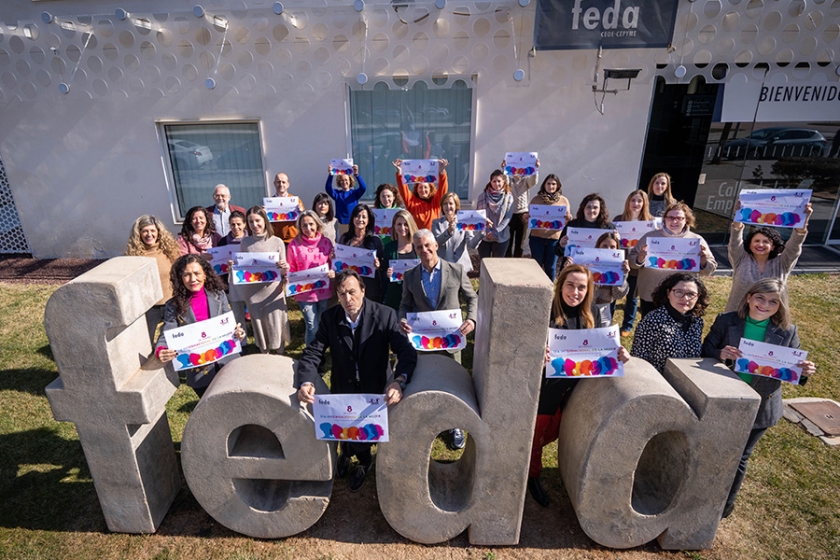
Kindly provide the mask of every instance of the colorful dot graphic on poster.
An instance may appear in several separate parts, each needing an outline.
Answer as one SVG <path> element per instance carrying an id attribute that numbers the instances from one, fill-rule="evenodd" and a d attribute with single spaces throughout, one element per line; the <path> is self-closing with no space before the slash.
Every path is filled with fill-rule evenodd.
<path id="1" fill-rule="evenodd" d="M 288 291 L 291 294 L 302 293 L 324 288 L 328 285 L 326 280 L 320 280 L 310 283 L 301 283 L 293 284 L 289 286 Z"/>
<path id="2" fill-rule="evenodd" d="M 632 239 L 622 238 L 620 242 L 621 249 L 622 248 L 632 248 L 636 246 L 639 240 L 635 239 L 631 240 Z"/>
<path id="3" fill-rule="evenodd" d="M 770 377 L 783 381 L 793 382 L 797 381 L 799 376 L 796 371 L 783 367 L 778 369 L 768 365 L 762 366 L 751 360 L 745 358 L 741 358 L 736 361 L 736 372 L 741 373 L 745 373 Z"/>
<path id="4" fill-rule="evenodd" d="M 288 213 L 270 211 L 266 213 L 270 222 L 288 221 L 292 221 L 298 218 L 298 212 L 286 212 Z"/>
<path id="5" fill-rule="evenodd" d="M 604 356 L 593 361 L 591 360 L 584 360 L 577 362 L 571 359 L 559 357 L 551 360 L 551 363 L 557 373 L 568 377 L 591 376 L 609 376 L 616 372 L 618 368 L 618 362 L 615 358 L 608 356 Z"/>
<path id="6" fill-rule="evenodd" d="M 380 227 L 381 226 L 375 226 L 375 234 L 380 235 L 390 235 L 391 233 L 391 228 L 389 227 L 384 226 Z"/>
<path id="7" fill-rule="evenodd" d="M 340 261 L 335 261 L 335 271 L 341 272 L 347 269 L 351 269 L 356 271 L 359 275 L 364 276 L 368 276 L 373 273 L 373 269 L 368 266 L 364 266 L 350 265 L 344 262 Z"/>
<path id="8" fill-rule="evenodd" d="M 229 271 L 229 265 L 225 263 L 220 263 L 222 264 L 217 264 L 213 265 L 214 271 L 218 274 L 227 274 Z"/>
<path id="9" fill-rule="evenodd" d="M 271 282 L 276 281 L 279 277 L 279 273 L 275 271 L 270 270 L 262 272 L 253 272 L 245 270 L 239 270 L 235 272 L 239 283 L 250 283 Z"/>
<path id="10" fill-rule="evenodd" d="M 345 427 L 335 424 L 324 422 L 319 427 L 323 434 L 324 438 L 328 439 L 358 441 L 375 441 L 379 439 L 384 435 L 384 431 L 381 425 L 377 424 L 368 424 L 358 427 L 353 426 L 349 427 Z"/>
<path id="11" fill-rule="evenodd" d="M 399 282 L 403 281 L 404 275 L 402 272 L 394 272 L 392 276 L 392 280 L 398 282 Z"/>
<path id="12" fill-rule="evenodd" d="M 431 183 L 436 181 L 436 177 L 433 175 L 418 175 L 404 174 L 403 177 L 405 183 Z"/>
<path id="13" fill-rule="evenodd" d="M 529 166 L 525 167 L 505 166 L 505 173 L 508 175 L 515 175 L 513 176 L 522 175 L 533 175 L 536 171 L 535 167 Z"/>
<path id="14" fill-rule="evenodd" d="M 650 257 L 649 260 L 651 264 L 651 268 L 681 270 L 690 270 L 694 268 L 697 263 L 692 259 L 687 258 L 679 260 L 671 259 L 672 260 L 667 260 L 660 257 Z"/>
<path id="15" fill-rule="evenodd" d="M 236 348 L 236 342 L 232 338 L 223 342 L 216 348 L 209 349 L 202 353 L 189 353 L 179 354 L 176 358 L 180 368 L 196 367 L 207 363 L 211 363 L 220 359 L 231 353 Z"/>
<path id="16" fill-rule="evenodd" d="M 433 350 L 455 348 L 459 346 L 463 340 L 459 334 L 452 333 L 444 337 L 429 337 L 421 335 L 412 335 L 412 342 L 415 348 L 420 348 L 428 350 Z"/>
<path id="17" fill-rule="evenodd" d="M 484 223 L 473 224 L 459 223 L 457 228 L 462 231 L 481 231 L 485 230 L 486 224 Z"/>
<path id="18" fill-rule="evenodd" d="M 799 223 L 801 219 L 798 214 L 790 212 L 786 212 L 778 214 L 774 213 L 769 213 L 763 214 L 757 210 L 746 208 L 742 208 L 739 210 L 741 217 L 740 221 L 748 223 L 772 225 L 773 226 L 793 226 Z"/>
<path id="19" fill-rule="evenodd" d="M 593 272 L 592 274 L 594 283 L 602 285 L 613 285 L 618 284 L 620 277 L 618 273 L 610 271 L 605 272 Z"/>
<path id="20" fill-rule="evenodd" d="M 530 229 L 545 229 L 558 230 L 562 229 L 562 221 L 558 220 L 548 221 L 536 219 L 531 219 L 529 225 Z"/>

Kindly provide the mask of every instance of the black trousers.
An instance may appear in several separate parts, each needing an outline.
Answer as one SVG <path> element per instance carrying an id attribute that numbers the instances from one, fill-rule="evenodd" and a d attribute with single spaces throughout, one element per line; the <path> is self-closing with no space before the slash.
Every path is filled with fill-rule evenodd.
<path id="1" fill-rule="evenodd" d="M 758 428 L 751 431 L 746 445 L 741 457 L 739 464 L 726 504 L 727 508 L 734 506 L 735 501 L 743 481 L 745 474 L 748 460 L 755 446 L 762 435 L 766 432 L 767 428 Z"/>
<path id="2" fill-rule="evenodd" d="M 505 255 L 505 257 L 521 257 L 523 253 L 522 245 L 524 240 L 525 233 L 527 228 L 527 224 L 524 218 L 525 213 L 514 213 L 509 223 L 510 232 L 511 234 L 510 243 L 507 248 Z"/>
<path id="3" fill-rule="evenodd" d="M 340 445 L 342 455 L 349 457 L 356 456 L 359 464 L 366 467 L 370 467 L 372 460 L 372 443 L 368 443 L 348 441 L 342 441 Z"/>

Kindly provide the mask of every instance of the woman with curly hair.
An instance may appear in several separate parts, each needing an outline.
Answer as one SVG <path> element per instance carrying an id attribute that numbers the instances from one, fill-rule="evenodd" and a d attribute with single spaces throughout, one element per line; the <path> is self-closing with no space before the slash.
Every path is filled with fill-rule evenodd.
<path id="1" fill-rule="evenodd" d="M 155 216 L 147 215 L 141 215 L 133 224 L 126 251 L 126 256 L 137 256 L 150 257 L 156 259 L 163 296 L 146 314 L 150 338 L 152 340 L 158 325 L 163 319 L 165 302 L 173 296 L 169 279 L 172 265 L 180 255 L 178 245 L 173 237 L 163 224 Z"/>
<path id="2" fill-rule="evenodd" d="M 653 301 L 657 307 L 643 318 L 637 327 L 630 355 L 646 360 L 661 373 L 668 358 L 696 358 L 701 356 L 703 324 L 703 316 L 709 304 L 708 292 L 703 282 L 691 273 L 677 272 L 664 279 L 653 292 Z"/>
<path id="3" fill-rule="evenodd" d="M 353 175 L 348 174 L 332 175 L 333 168 L 331 164 L 328 168 L 328 175 L 325 185 L 325 192 L 335 200 L 335 210 L 336 218 L 341 226 L 342 232 L 346 231 L 348 227 L 352 227 L 350 224 L 350 214 L 366 191 L 366 186 L 365 182 L 359 174 L 359 170 L 357 165 L 353 165 Z"/>
<path id="4" fill-rule="evenodd" d="M 787 301 L 786 281 L 801 254 L 802 246 L 807 235 L 807 223 L 813 211 L 810 202 L 805 207 L 805 219 L 801 227 L 794 229 L 787 243 L 781 237 L 775 229 L 768 227 L 754 229 L 743 238 L 744 224 L 732 221 L 728 249 L 728 256 L 733 268 L 732 285 L 724 312 L 735 311 L 749 287 L 760 279 L 769 278 L 776 278 L 782 281 L 783 288 L 782 297 Z M 736 214 L 740 206 L 739 202 L 735 210 Z"/>
<path id="5" fill-rule="evenodd" d="M 583 228 L 612 230 L 616 229 L 614 223 L 610 221 L 608 212 L 605 201 L 598 193 L 592 193 L 585 196 L 581 202 L 577 211 L 575 219 L 568 222 L 561 233 L 559 242 L 555 248 L 555 252 L 558 256 L 563 254 L 569 241 L 567 233 L 569 227 L 576 228 Z"/>
<path id="6" fill-rule="evenodd" d="M 384 183 L 378 186 L 375 193 L 374 208 L 379 209 L 389 209 L 404 208 L 404 203 L 395 185 Z"/>
<path id="7" fill-rule="evenodd" d="M 173 264 L 170 275 L 170 280 L 173 297 L 167 301 L 164 314 L 164 325 L 155 345 L 155 353 L 162 363 L 169 363 L 177 356 L 178 352 L 167 347 L 164 332 L 219 316 L 232 311 L 224 292 L 224 282 L 215 273 L 211 265 L 199 255 L 192 254 L 182 256 Z M 192 387 L 200 398 L 218 371 L 224 364 L 238 356 L 229 355 L 211 364 L 185 370 L 187 385 Z M 237 324 L 233 336 L 240 341 L 247 336 L 240 324 Z"/>
<path id="8" fill-rule="evenodd" d="M 671 185 L 671 176 L 667 173 L 661 172 L 654 175 L 650 181 L 647 189 L 647 193 L 650 200 L 650 214 L 655 217 L 660 217 L 664 215 L 667 208 L 675 203 L 676 201 L 672 194 Z"/>
<path id="9" fill-rule="evenodd" d="M 512 219 L 515 207 L 515 203 L 507 176 L 501 170 L 497 169 L 491 173 L 490 180 L 477 201 L 477 210 L 485 210 L 486 214 L 487 224 L 483 239 L 477 248 L 480 260 L 487 257 L 501 258 L 505 256 L 511 239 L 510 223 Z"/>
<path id="10" fill-rule="evenodd" d="M 216 247 L 221 240 L 221 236 L 216 232 L 213 220 L 210 214 L 204 207 L 198 206 L 194 206 L 188 210 L 183 223 L 181 232 L 177 242 L 179 250 L 181 255 L 192 254 L 205 254 L 209 248 Z"/>

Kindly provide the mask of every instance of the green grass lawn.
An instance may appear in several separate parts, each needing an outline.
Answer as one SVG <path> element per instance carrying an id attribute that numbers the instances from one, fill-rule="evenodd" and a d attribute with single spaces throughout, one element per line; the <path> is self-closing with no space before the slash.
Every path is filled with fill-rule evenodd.
<path id="1" fill-rule="evenodd" d="M 582 534 L 572 515 L 567 513 L 561 533 L 571 534 L 572 544 L 565 548 L 556 534 L 538 542 L 543 546 L 484 549 L 470 547 L 463 535 L 453 540 L 453 546 L 427 547 L 406 542 L 381 522 L 380 532 L 333 538 L 347 522 L 334 503 L 316 527 L 297 537 L 266 542 L 247 538 L 223 529 L 201 510 L 185 485 L 156 535 L 129 535 L 108 533 L 73 423 L 54 422 L 43 389 L 58 376 L 43 327 L 43 308 L 55 287 L 0 284 L 0 559 L 71 558 L 347 558 L 394 557 L 405 558 L 513 558 L 695 558 L 718 559 L 748 558 L 787 559 L 840 558 L 840 449 L 831 448 L 785 421 L 769 431 L 756 448 L 734 515 L 723 522 L 712 550 L 684 554 L 660 551 L 655 544 L 629 551 L 613 551 L 597 547 Z M 837 276 L 813 275 L 791 277 L 789 285 L 794 321 L 799 327 L 802 343 L 818 366 L 818 374 L 804 387 L 785 386 L 785 396 L 821 396 L 840 401 L 840 324 L 833 312 L 840 307 Z M 173 438 L 178 451 L 184 426 L 197 401 L 194 392 L 183 384 L 166 406 Z M 556 469 L 556 444 L 544 453 L 546 484 L 553 498 L 553 509 L 568 507 Z M 724 305 L 730 281 L 727 277 L 707 280 L 713 297 L 705 330 Z M 293 336 L 286 355 L 299 358 L 303 345 L 302 317 L 293 302 L 290 311 Z M 528 540 L 526 528 L 549 513 L 526 499 L 522 541 Z M 459 457 L 438 441 L 432 456 L 441 461 Z M 333 502 L 353 504 L 345 487 L 335 483 Z M 370 480 L 365 501 L 357 507 L 378 509 Z M 465 367 L 472 366 L 472 346 L 463 353 Z"/>

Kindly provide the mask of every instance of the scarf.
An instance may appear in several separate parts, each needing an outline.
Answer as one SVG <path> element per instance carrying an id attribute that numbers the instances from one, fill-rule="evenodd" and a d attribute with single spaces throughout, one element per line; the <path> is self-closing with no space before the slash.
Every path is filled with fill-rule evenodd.
<path id="1" fill-rule="evenodd" d="M 559 189 L 553 193 L 549 193 L 541 189 L 537 193 L 541 200 L 547 204 L 554 204 L 559 200 L 562 195 Z"/>
<path id="2" fill-rule="evenodd" d="M 506 193 L 503 189 L 497 193 L 493 193 L 489 190 L 486 190 L 484 194 L 485 194 L 485 198 L 488 209 L 496 216 L 500 215 L 501 209 L 502 204 Z"/>
<path id="3" fill-rule="evenodd" d="M 205 231 L 205 236 L 201 237 L 194 233 L 192 234 L 191 239 L 191 243 L 200 251 L 205 253 L 208 249 L 213 247 L 212 242 L 212 237 L 209 231 Z"/>
<path id="4" fill-rule="evenodd" d="M 681 328 L 684 333 L 687 333 L 694 321 L 695 317 L 689 314 L 683 314 L 670 305 L 670 302 L 666 302 L 665 305 L 667 311 L 670 316 Z"/>

